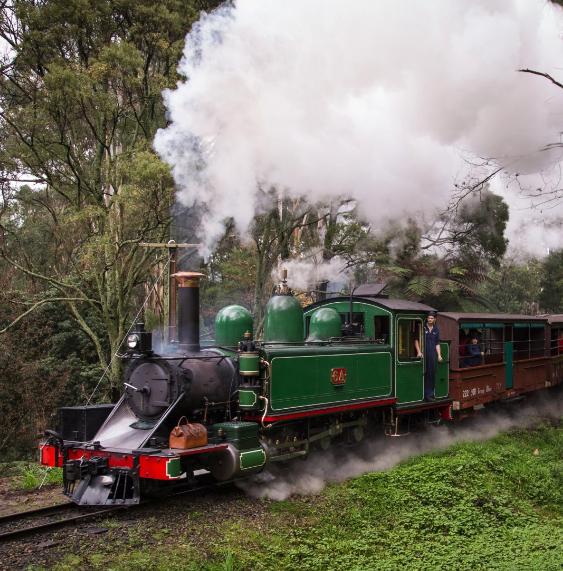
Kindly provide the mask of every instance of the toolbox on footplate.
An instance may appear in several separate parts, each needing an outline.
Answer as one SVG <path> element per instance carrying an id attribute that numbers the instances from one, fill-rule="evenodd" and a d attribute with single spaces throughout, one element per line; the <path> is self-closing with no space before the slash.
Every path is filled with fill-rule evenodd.
<path id="1" fill-rule="evenodd" d="M 226 422 L 213 424 L 213 439 L 214 443 L 228 442 L 232 444 L 239 450 L 254 448 L 260 446 L 258 431 L 258 424 L 249 422 Z"/>

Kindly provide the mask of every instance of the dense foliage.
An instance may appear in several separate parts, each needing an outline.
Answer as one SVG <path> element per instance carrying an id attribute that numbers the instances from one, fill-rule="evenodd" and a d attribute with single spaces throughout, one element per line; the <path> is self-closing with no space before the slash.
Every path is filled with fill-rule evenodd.
<path id="1" fill-rule="evenodd" d="M 11 329 L 11 334 L 0 337 L 0 400 L 2 407 L 0 418 L 0 458 L 23 458 L 29 454 L 35 457 L 37 441 L 45 428 L 54 426 L 54 414 L 58 407 L 69 404 L 85 404 L 102 373 L 93 345 L 65 308 L 57 303 L 46 303 Z M 0 305 L 0 325 L 10 321 L 20 311 L 21 300 L 13 295 L 8 302 Z M 99 332 L 103 332 L 103 324 L 96 321 L 95 316 L 91 316 L 90 322 Z"/>
<path id="2" fill-rule="evenodd" d="M 6 271 L 17 271 L 36 285 L 38 294 L 52 288 L 94 345 L 101 367 L 107 366 L 130 326 L 132 302 L 152 280 L 152 271 L 159 258 L 152 249 L 139 247 L 140 242 L 167 242 L 170 236 L 170 207 L 173 197 L 173 186 L 168 167 L 150 150 L 156 129 L 167 124 L 161 90 L 174 86 L 179 77 L 176 70 L 186 33 L 203 8 L 212 9 L 218 2 L 184 2 L 177 0 L 84 0 L 3 0 L 0 15 L 0 38 L 10 47 L 0 64 L 0 163 L 2 167 L 2 250 Z M 108 377 L 114 387 L 118 386 L 122 368 L 119 359 L 112 361 Z M 94 312 L 105 325 L 101 335 L 91 327 L 86 315 Z M 33 185 L 22 188 L 22 181 Z"/>
<path id="3" fill-rule="evenodd" d="M 102 371 L 109 367 L 96 400 L 114 398 L 120 392 L 121 360 L 114 358 L 134 316 L 155 279 L 155 268 L 167 257 L 161 251 L 139 246 L 144 242 L 166 242 L 170 239 L 171 215 L 174 188 L 168 168 L 150 148 L 157 128 L 167 125 L 161 91 L 180 80 L 176 70 L 187 32 L 202 10 L 212 10 L 219 1 L 141 0 L 4 0 L 0 1 L 0 191 L 0 239 L 3 282 L 0 326 L 6 361 L 0 387 L 2 394 L 2 423 L 12 428 L 0 437 L 0 450 L 19 439 L 24 448 L 38 425 L 47 426 L 47 417 L 61 404 L 80 404 Z"/>

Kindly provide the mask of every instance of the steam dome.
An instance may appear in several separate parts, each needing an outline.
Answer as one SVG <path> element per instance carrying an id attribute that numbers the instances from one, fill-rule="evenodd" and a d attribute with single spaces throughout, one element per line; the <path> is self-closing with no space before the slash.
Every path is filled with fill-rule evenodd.
<path id="1" fill-rule="evenodd" d="M 220 310 L 215 319 L 215 341 L 217 345 L 229 347 L 234 347 L 238 345 L 238 342 L 244 340 L 244 334 L 248 331 L 251 333 L 250 338 L 252 338 L 253 328 L 253 320 L 248 310 L 241 306 L 237 305 L 230 305 Z"/>
<path id="2" fill-rule="evenodd" d="M 342 337 L 342 322 L 339 313 L 332 308 L 325 307 L 327 308 L 320 308 L 313 313 L 311 317 L 309 329 L 308 341 L 326 341 L 332 337 Z"/>
<path id="3" fill-rule="evenodd" d="M 298 300 L 290 295 L 281 294 L 275 295 L 268 301 L 265 311 L 264 338 L 264 342 L 303 343 L 303 310 Z"/>

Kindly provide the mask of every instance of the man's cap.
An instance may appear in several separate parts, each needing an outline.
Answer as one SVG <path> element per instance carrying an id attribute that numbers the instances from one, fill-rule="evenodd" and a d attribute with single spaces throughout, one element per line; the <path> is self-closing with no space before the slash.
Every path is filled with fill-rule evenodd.
<path id="1" fill-rule="evenodd" d="M 437 315 L 437 312 L 433 311 L 429 311 L 427 316 L 430 317 L 435 317 L 436 319 Z"/>

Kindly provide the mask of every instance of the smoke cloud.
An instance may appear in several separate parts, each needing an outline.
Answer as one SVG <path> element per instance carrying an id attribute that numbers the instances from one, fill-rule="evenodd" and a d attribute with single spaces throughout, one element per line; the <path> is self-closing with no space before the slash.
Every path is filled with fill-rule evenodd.
<path id="1" fill-rule="evenodd" d="M 208 249 L 223 230 L 222 221 L 231 216 L 243 232 L 255 213 L 257 188 L 273 185 L 292 196 L 306 196 L 310 201 L 329 200 L 343 194 L 356 198 L 362 215 L 376 225 L 383 217 L 399 218 L 405 213 L 426 212 L 446 206 L 455 180 L 463 178 L 467 168 L 460 151 L 482 157 L 495 157 L 513 171 L 523 159 L 528 171 L 542 169 L 560 156 L 536 150 L 559 140 L 557 88 L 544 79 L 516 71 L 526 67 L 553 74 L 562 59 L 561 9 L 543 0 L 436 0 L 432 2 L 381 0 L 358 0 L 344 5 L 334 0 L 237 0 L 234 7 L 225 6 L 202 18 L 188 36 L 180 71 L 188 79 L 164 95 L 172 124 L 157 133 L 154 147 L 172 166 L 182 204 L 204 204 L 203 233 Z"/>

